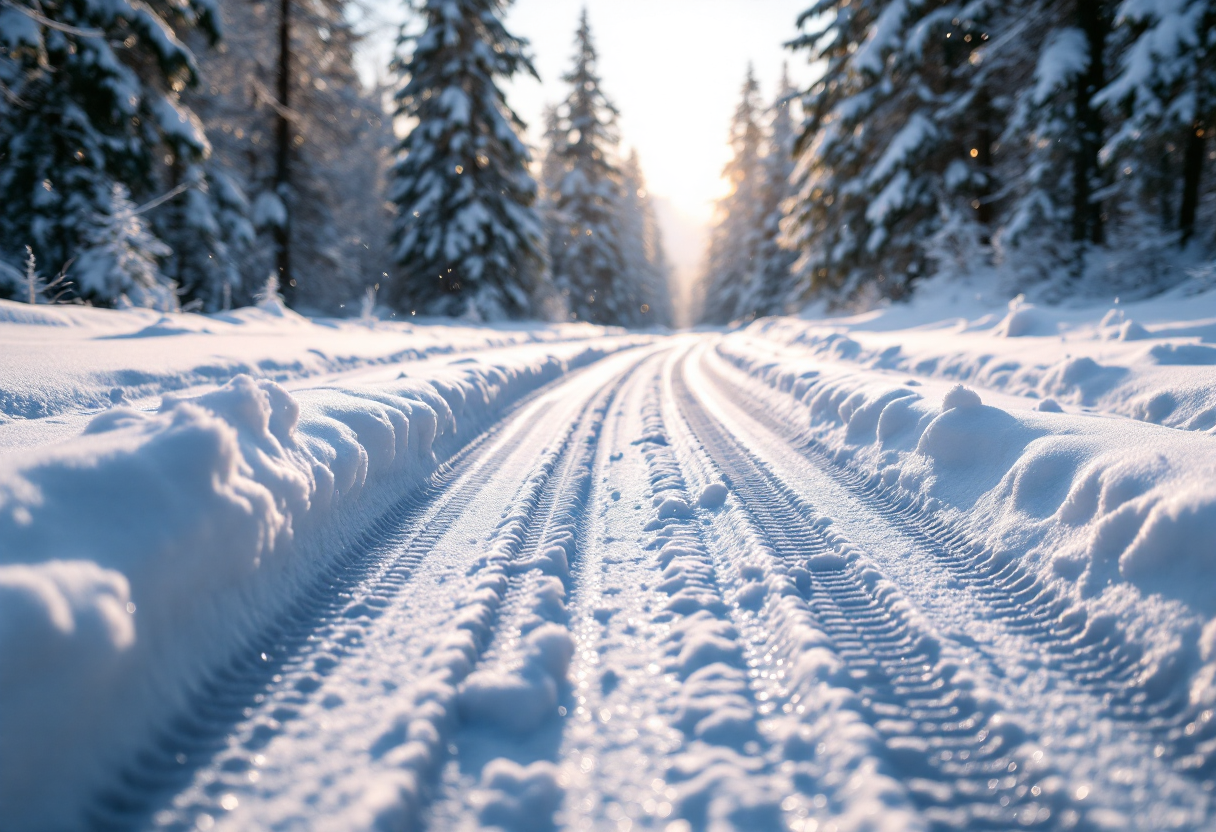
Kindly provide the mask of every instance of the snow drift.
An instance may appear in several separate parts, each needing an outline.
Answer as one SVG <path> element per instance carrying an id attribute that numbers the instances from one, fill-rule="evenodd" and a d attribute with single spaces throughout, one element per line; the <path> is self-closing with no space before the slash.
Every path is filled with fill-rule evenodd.
<path id="1" fill-rule="evenodd" d="M 85 801 L 180 708 L 205 673 L 240 656 L 247 639 L 291 603 L 295 591 L 326 565 L 359 530 L 425 481 L 438 465 L 520 398 L 573 369 L 633 342 L 623 339 L 594 346 L 566 345 L 485 364 L 471 360 L 431 370 L 429 376 L 355 388 L 306 390 L 293 395 L 274 382 L 239 376 L 214 391 L 188 399 L 166 395 L 157 411 L 145 412 L 120 404 L 94 417 L 83 435 L 66 443 L 13 452 L 0 459 L 0 735 L 0 801 L 8 830 L 81 828 Z"/>

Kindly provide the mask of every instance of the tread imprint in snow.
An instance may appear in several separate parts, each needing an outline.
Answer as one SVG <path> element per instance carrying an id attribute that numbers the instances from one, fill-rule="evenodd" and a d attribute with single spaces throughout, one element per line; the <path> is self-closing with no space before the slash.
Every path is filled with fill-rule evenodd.
<path id="1" fill-rule="evenodd" d="M 1156 756 L 1168 759 L 1173 769 L 1198 781 L 1206 791 L 1216 790 L 1216 722 L 1212 711 L 1190 705 L 1184 685 L 1157 686 L 1143 680 L 1142 650 L 1116 627 L 1093 626 L 1052 587 L 1041 581 L 1014 558 L 1002 558 L 895 485 L 884 485 L 878 476 L 869 477 L 848 467 L 806 431 L 801 430 L 743 394 L 741 388 L 706 361 L 707 377 L 761 425 L 786 441 L 840 485 L 887 518 L 941 565 L 1011 631 L 1039 645 L 1049 666 L 1063 673 L 1071 683 L 1104 702 L 1106 713 L 1146 739 Z M 729 365 L 734 365 L 729 356 L 718 354 Z"/>
<path id="2" fill-rule="evenodd" d="M 642 437 L 634 442 L 645 459 L 655 517 L 645 528 L 655 533 L 645 548 L 654 552 L 663 579 L 657 588 L 669 596 L 666 608 L 655 620 L 671 619 L 667 640 L 668 668 L 683 680 L 671 720 L 689 741 L 684 752 L 672 756 L 664 779 L 676 789 L 673 817 L 684 818 L 695 831 L 722 825 L 756 831 L 783 830 L 779 795 L 771 788 L 768 741 L 758 729 L 760 707 L 747 668 L 757 663 L 755 652 L 744 635 L 738 607 L 727 602 L 720 565 L 711 554 L 680 465 L 672 449 L 660 406 L 659 386 L 656 382 L 642 400 Z"/>
<path id="3" fill-rule="evenodd" d="M 510 448 L 487 458 L 482 453 L 528 405 L 573 378 L 567 375 L 519 400 L 497 422 L 440 465 L 423 486 L 371 521 L 360 536 L 306 583 L 292 603 L 227 665 L 202 680 L 178 717 L 158 732 L 155 741 L 117 775 L 115 785 L 100 795 L 89 813 L 90 828 L 122 830 L 146 826 L 150 815 L 157 828 L 192 830 L 201 814 L 215 814 L 222 796 L 215 789 L 204 789 L 204 800 L 168 805 L 168 799 L 188 786 L 197 773 L 217 766 L 226 771 L 253 767 L 248 759 L 281 732 L 284 722 L 294 717 L 348 652 L 359 649 L 366 632 L 413 576 L 414 569 L 507 460 Z"/>
<path id="4" fill-rule="evenodd" d="M 672 376 L 673 387 L 688 426 L 750 518 L 785 565 L 818 628 L 825 634 L 861 698 L 861 711 L 886 746 L 885 759 L 904 783 L 932 829 L 1085 828 L 1084 809 L 1059 788 L 1060 778 L 1033 758 L 1018 753 L 1025 735 L 994 706 L 951 682 L 956 667 L 939 660 L 936 640 L 923 630 L 896 589 L 871 568 L 860 567 L 859 551 L 837 536 L 827 534 L 818 514 L 712 418 L 688 388 L 681 365 Z"/>
<path id="5" fill-rule="evenodd" d="M 478 584 L 460 608 L 456 634 L 442 639 L 404 698 L 374 750 L 385 769 L 368 785 L 376 829 L 418 829 L 435 794 L 452 739 L 462 724 L 477 723 L 508 733 L 526 734 L 557 718 L 558 695 L 565 682 L 572 643 L 565 625 L 564 586 L 571 560 L 577 556 L 583 504 L 590 490 L 591 464 L 596 440 L 607 409 L 632 369 L 590 398 L 560 438 L 544 452 L 506 508 L 484 556 L 468 570 Z M 561 798 L 555 779 L 547 775 L 551 788 L 541 789 L 538 800 L 513 803 L 492 792 L 499 781 L 516 782 L 536 779 L 498 759 L 485 767 L 488 788 L 476 796 L 484 822 L 506 826 L 521 813 L 552 814 Z M 537 636 L 548 649 L 516 651 L 517 662 L 505 673 L 482 667 L 491 647 L 517 634 L 522 645 L 534 645 Z M 519 707 L 502 707 L 511 691 L 521 695 L 512 701 Z"/>

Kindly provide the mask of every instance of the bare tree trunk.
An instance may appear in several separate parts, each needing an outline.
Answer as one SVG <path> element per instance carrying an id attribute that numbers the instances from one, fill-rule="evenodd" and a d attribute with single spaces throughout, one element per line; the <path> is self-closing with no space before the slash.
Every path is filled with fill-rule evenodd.
<path id="1" fill-rule="evenodd" d="M 1086 71 L 1077 78 L 1076 97 L 1077 142 L 1074 150 L 1073 191 L 1074 200 L 1072 237 L 1075 242 L 1091 242 L 1097 244 L 1104 242 L 1104 225 L 1101 205 L 1094 198 L 1094 190 L 1099 171 L 1099 154 L 1102 144 L 1103 122 L 1100 111 L 1092 104 L 1092 98 L 1105 84 L 1105 48 L 1110 26 L 1110 11 L 1105 0 L 1079 0 L 1076 9 L 1078 26 L 1085 34 L 1089 49 L 1089 64 Z"/>
<path id="2" fill-rule="evenodd" d="M 1203 162 L 1206 149 L 1206 126 L 1204 120 L 1198 120 L 1191 126 L 1185 147 L 1181 204 L 1179 218 L 1179 226 L 1181 233 L 1181 244 L 1185 246 L 1193 235 L 1199 198 Z"/>
<path id="3" fill-rule="evenodd" d="M 980 90 L 976 100 L 977 120 L 980 125 L 976 139 L 977 163 L 984 176 L 984 182 L 978 193 L 978 201 L 977 218 L 984 228 L 982 242 L 986 245 L 991 242 L 991 230 L 995 217 L 991 198 L 993 191 L 993 163 L 992 146 L 994 139 L 994 132 L 992 126 L 994 119 L 990 96 L 986 87 Z"/>
<path id="4" fill-rule="evenodd" d="M 291 63 L 290 22 L 291 0 L 280 0 L 278 90 L 277 156 L 276 161 L 276 190 L 285 207 L 290 191 L 290 160 L 291 138 L 289 101 Z M 285 220 L 275 230 L 276 256 L 276 268 L 285 302 L 290 306 L 294 305 L 296 293 L 296 281 L 292 275 L 290 257 L 290 214 L 285 211 Z"/>

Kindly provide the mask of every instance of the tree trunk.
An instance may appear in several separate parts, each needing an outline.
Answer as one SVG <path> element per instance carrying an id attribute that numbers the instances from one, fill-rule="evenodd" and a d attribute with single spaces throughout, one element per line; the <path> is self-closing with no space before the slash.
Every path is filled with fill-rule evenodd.
<path id="1" fill-rule="evenodd" d="M 1092 98 L 1105 84 L 1105 47 L 1110 27 L 1110 17 L 1105 0 L 1079 0 L 1076 7 L 1078 28 L 1085 34 L 1089 50 L 1089 63 L 1086 71 L 1077 78 L 1076 97 L 1076 128 L 1078 132 L 1074 153 L 1073 176 L 1073 219 L 1072 238 L 1076 243 L 1088 242 L 1099 244 L 1104 241 L 1104 227 L 1101 205 L 1093 197 L 1099 171 L 1099 154 L 1102 142 L 1103 122 L 1100 111 L 1092 104 Z"/>
<path id="2" fill-rule="evenodd" d="M 275 181 L 277 195 L 286 207 L 290 186 L 290 167 L 289 160 L 291 137 L 289 114 L 290 70 L 291 45 L 290 40 L 290 22 L 291 0 L 280 0 L 278 90 L 276 177 Z M 296 282 L 292 274 L 290 259 L 290 216 L 288 213 L 284 222 L 275 228 L 276 258 L 276 268 L 284 300 L 290 306 L 294 305 L 296 293 Z"/>
<path id="3" fill-rule="evenodd" d="M 983 227 L 982 242 L 987 246 L 991 241 L 991 229 L 994 219 L 994 209 L 991 199 L 993 191 L 993 166 L 992 145 L 994 141 L 994 133 L 992 126 L 994 119 L 990 97 L 986 88 L 982 88 L 978 94 L 976 100 L 977 119 L 979 127 L 976 139 L 977 164 L 985 179 L 977 194 L 978 201 L 977 218 Z"/>
<path id="4" fill-rule="evenodd" d="M 1179 217 L 1180 239 L 1181 243 L 1184 247 L 1193 236 L 1200 191 L 1200 184 L 1203 162 L 1206 150 L 1206 124 L 1200 119 L 1191 126 L 1185 147 L 1182 188 L 1182 197 Z"/>

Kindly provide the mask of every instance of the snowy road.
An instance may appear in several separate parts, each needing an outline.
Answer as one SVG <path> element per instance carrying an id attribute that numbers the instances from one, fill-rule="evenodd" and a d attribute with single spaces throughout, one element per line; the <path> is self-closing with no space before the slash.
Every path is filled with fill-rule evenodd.
<path id="1" fill-rule="evenodd" d="M 434 475 L 426 488 L 390 508 L 323 573 L 298 586 L 291 604 L 241 650 L 242 658 L 214 669 L 88 811 L 94 828 L 239 829 L 605 829 L 709 830 L 1205 828 L 1214 822 L 1211 712 L 1190 701 L 1185 686 L 1162 681 L 1146 637 L 1114 615 L 1088 615 L 1021 559 L 998 553 L 933 505 L 901 498 L 803 428 L 802 402 L 744 373 L 716 349 L 717 336 L 685 336 L 625 350 L 564 376 L 523 401 Z"/>

